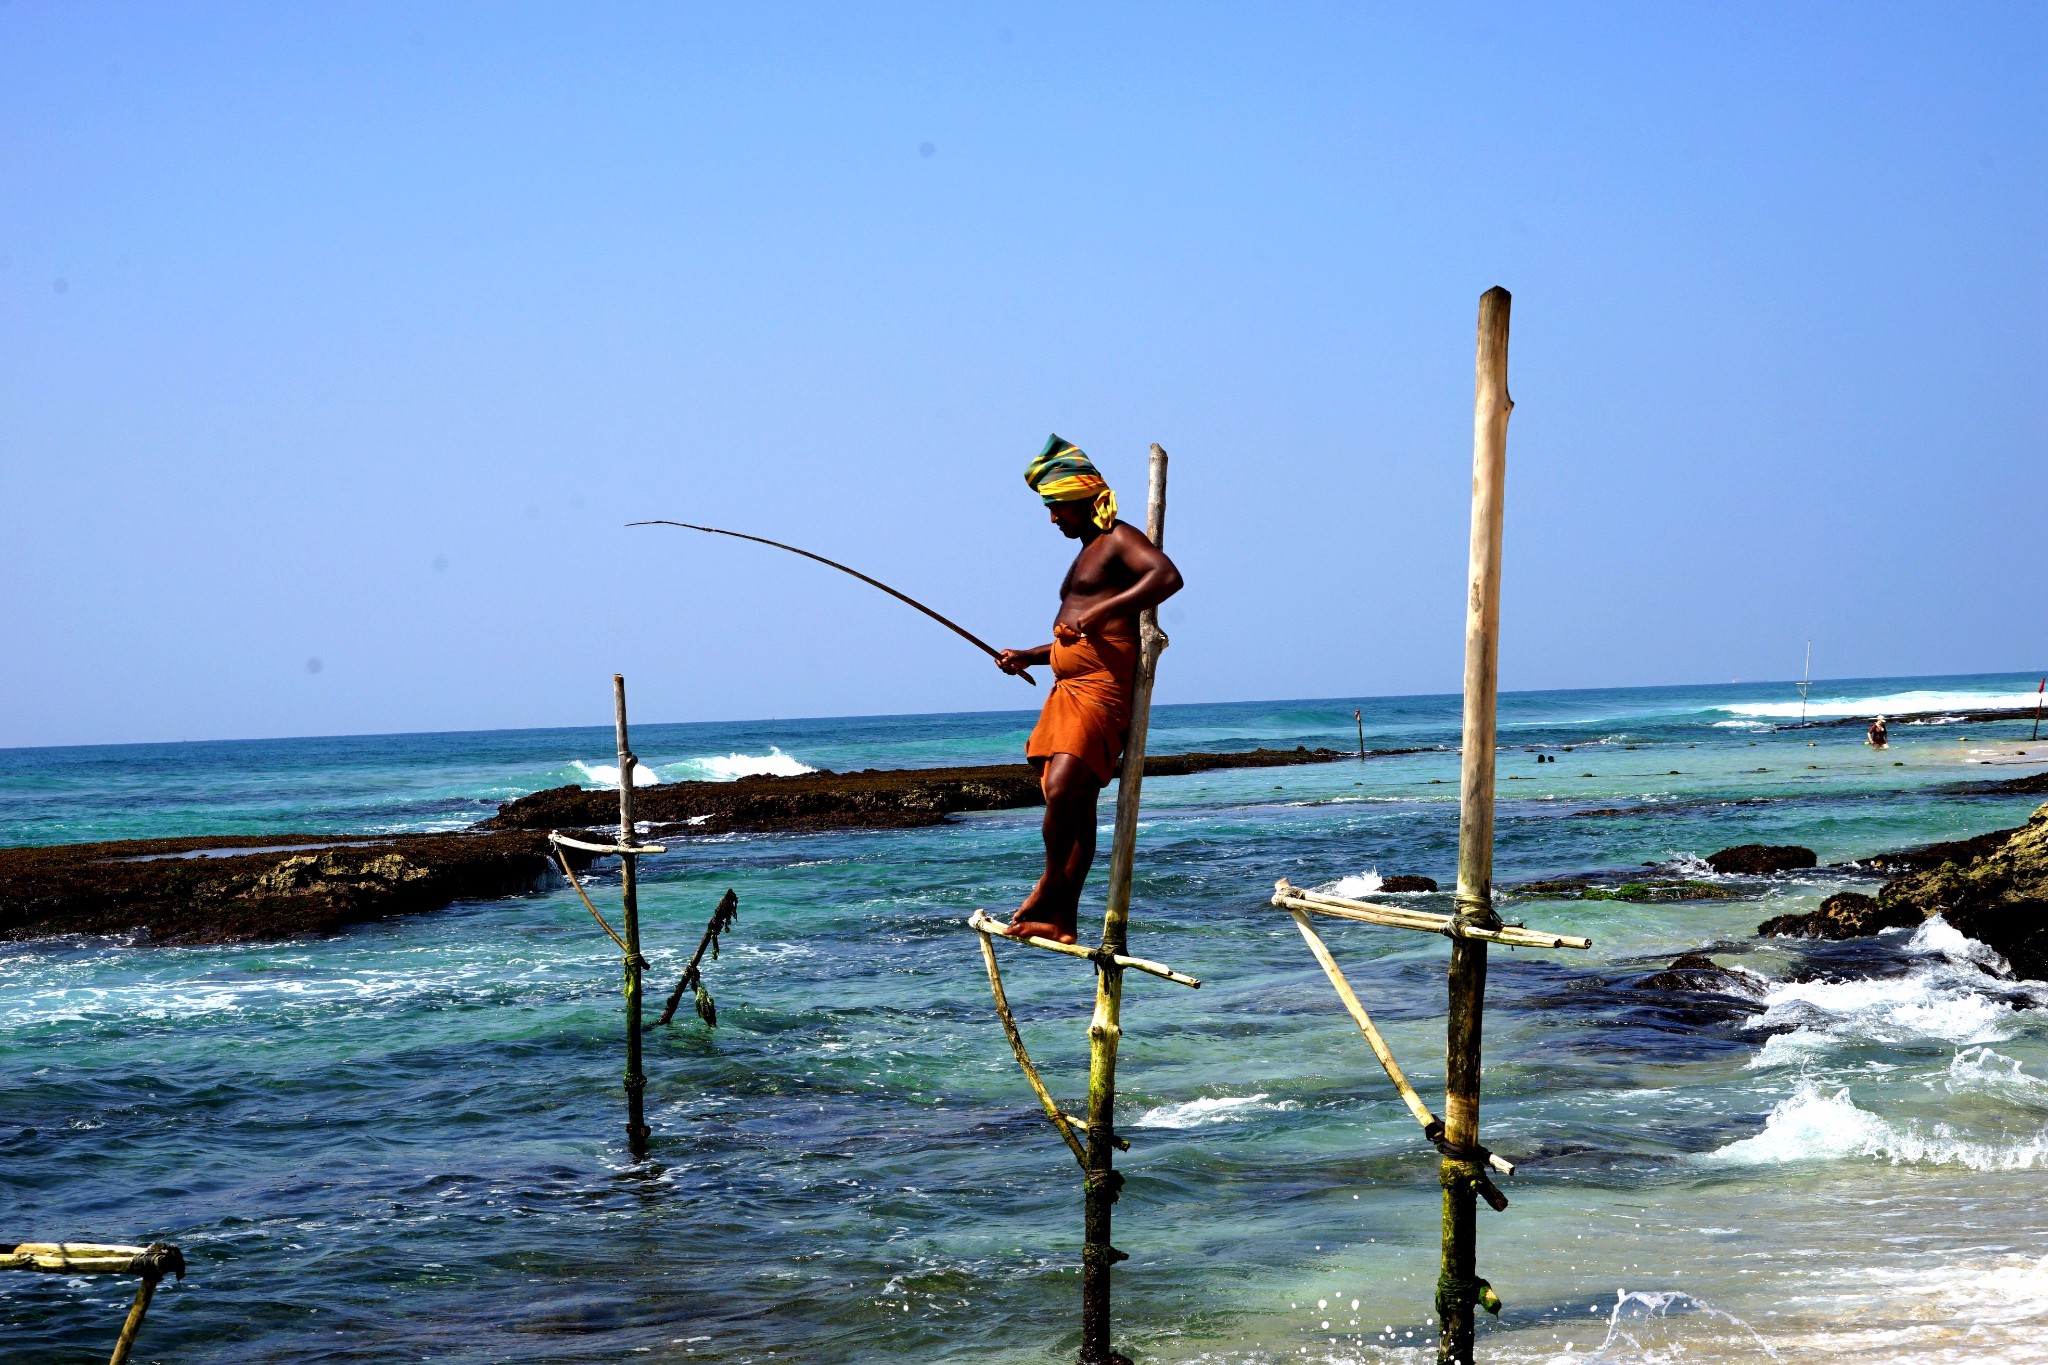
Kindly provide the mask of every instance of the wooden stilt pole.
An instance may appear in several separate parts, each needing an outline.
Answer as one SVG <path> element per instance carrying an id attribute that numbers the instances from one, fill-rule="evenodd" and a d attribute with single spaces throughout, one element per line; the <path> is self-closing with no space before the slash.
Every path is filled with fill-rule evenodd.
<path id="1" fill-rule="evenodd" d="M 139 1283 L 136 1294 L 110 1357 L 109 1365 L 126 1365 L 158 1283 L 157 1276 L 145 1275 Z"/>
<path id="2" fill-rule="evenodd" d="M 1125 1257 L 1111 1245 L 1112 1212 L 1123 1178 L 1113 1169 L 1115 1082 L 1124 968 L 1112 958 L 1098 961 L 1098 992 L 1089 1030 L 1091 1057 L 1086 1135 L 1081 1365 L 1129 1365 L 1111 1346 L 1110 1288 L 1112 1265 Z M 1153 607 L 1141 613 L 1138 662 L 1134 679 L 1130 721 L 1121 772 L 1101 949 L 1108 955 L 1124 955 L 1149 713 L 1157 662 L 1168 642 Z M 1156 443 L 1150 450 L 1147 533 L 1154 544 L 1163 547 L 1168 454 Z"/>
<path id="3" fill-rule="evenodd" d="M 1491 891 L 1493 845 L 1499 606 L 1507 427 L 1512 404 L 1506 385 L 1511 295 L 1495 286 L 1480 299 L 1475 384 L 1475 434 L 1463 713 L 1460 846 L 1455 904 L 1458 919 L 1476 927 L 1498 927 Z M 1483 939 L 1453 938 L 1450 962 L 1444 1157 L 1439 1171 L 1443 1192 L 1442 1260 L 1436 1298 L 1440 1330 L 1438 1365 L 1471 1365 L 1474 1349 L 1474 1305 L 1484 1299 L 1496 1312 L 1498 1301 L 1476 1274 L 1475 1198 L 1485 1167 L 1478 1151 L 1483 1008 L 1488 949 Z"/>
<path id="4" fill-rule="evenodd" d="M 1354 708 L 1354 717 L 1358 730 L 1359 757 L 1362 762 L 1365 758 L 1365 747 L 1362 723 L 1362 709 Z"/>
<path id="5" fill-rule="evenodd" d="M 627 1103 L 627 1134 L 629 1150 L 635 1161 L 646 1158 L 651 1131 L 644 1121 L 644 1093 L 646 1082 L 642 1061 L 642 975 L 646 964 L 640 950 L 637 898 L 637 854 L 621 853 L 624 955 L 624 988 L 627 1018 L 627 1053 L 625 1083 Z M 620 788 L 620 819 L 618 844 L 625 848 L 637 842 L 634 817 L 634 793 L 636 758 L 630 749 L 623 675 L 614 674 L 615 724 Z"/>

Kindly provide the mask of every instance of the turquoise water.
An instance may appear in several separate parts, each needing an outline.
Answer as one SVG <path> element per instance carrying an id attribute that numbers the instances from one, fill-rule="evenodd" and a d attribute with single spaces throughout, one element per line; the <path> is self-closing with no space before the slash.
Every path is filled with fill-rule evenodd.
<path id="1" fill-rule="evenodd" d="M 616 957 L 566 887 L 369 926 L 321 941 L 162 950 L 103 939 L 0 945 L 0 1232 L 20 1239 L 175 1240 L 194 1270 L 156 1300 L 138 1358 L 186 1361 L 1066 1361 L 1077 1343 L 1079 1183 L 1002 1042 L 966 914 L 1015 904 L 1035 874 L 1037 813 L 1005 811 L 922 830 L 682 841 L 642 872 L 647 951 L 664 992 L 725 887 L 739 891 L 742 920 L 708 975 L 721 1025 L 687 1022 L 649 1036 L 651 1161 L 625 1159 Z M 1504 1215 L 1481 1211 L 1481 1265 L 1508 1305 L 1480 1330 L 1490 1360 L 2048 1360 L 2048 1277 L 2039 1206 L 2048 1184 L 2048 986 L 2002 979 L 1945 925 L 1834 946 L 1754 939 L 1756 922 L 1871 880 L 1827 870 L 1780 879 L 1763 899 L 1675 904 L 1517 900 L 1512 916 L 1596 940 L 1592 953 L 1499 952 L 1489 988 L 1485 1132 L 1520 1165 Z M 1140 977 L 1127 987 L 1120 1126 L 1133 1142 L 1118 1216 L 1117 1341 L 1138 1360 L 1235 1362 L 1425 1360 L 1438 1224 L 1434 1163 L 1286 918 L 1265 906 L 1273 879 L 1365 889 L 1376 875 L 1419 871 L 1449 883 L 1456 845 L 1455 697 L 1162 708 L 1153 751 L 1355 743 L 1351 707 L 1364 707 L 1368 745 L 1430 752 L 1296 769 L 1215 773 L 1148 783 L 1135 890 L 1133 949 L 1204 977 L 1199 993 Z M 1783 684 L 1513 695 L 1502 699 L 1499 882 L 1689 861 L 1733 842 L 1803 842 L 1829 861 L 2021 822 L 2038 801 L 1971 787 L 2048 768 L 2023 724 L 1902 726 L 1887 755 L 1863 747 L 1860 729 L 1776 730 L 1798 697 Z M 194 833 L 459 828 L 515 794 L 603 774 L 609 728 L 0 752 L 0 843 Z M 636 748 L 662 778 L 1012 760 L 1033 718 L 1004 714 L 637 727 Z M 1332 923 L 1325 935 L 1424 1092 L 1441 1087 L 1444 944 L 1395 931 Z M 103 1360 L 127 1292 L 116 1281 L 15 1276 L 0 1282 L 0 1359 Z M 1010 949 L 1005 980 L 1041 1067 L 1073 1108 L 1085 1076 L 1086 967 Z M 1960 708 L 2030 693 L 2034 679 L 1998 676 L 1817 684 L 1815 715 Z M 1662 996 L 1634 985 L 1678 952 L 1702 949 L 1757 974 L 1746 999 Z"/>

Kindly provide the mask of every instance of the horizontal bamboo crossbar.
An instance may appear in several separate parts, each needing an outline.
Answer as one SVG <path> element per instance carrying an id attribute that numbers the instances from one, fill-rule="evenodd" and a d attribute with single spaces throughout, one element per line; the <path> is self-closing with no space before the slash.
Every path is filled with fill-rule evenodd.
<path id="1" fill-rule="evenodd" d="M 1073 957 L 1094 961 L 1106 958 L 1121 967 L 1138 971 L 1193 988 L 1200 988 L 1200 979 L 1176 971 L 1161 963 L 1120 954 L 1108 954 L 1076 944 L 1064 944 L 1040 936 L 1017 936 L 1006 933 L 1002 924 L 986 915 L 985 911 L 977 909 L 967 922 L 969 926 L 987 937 L 1023 944 Z"/>
<path id="2" fill-rule="evenodd" d="M 665 846 L 650 844 L 625 845 L 592 843 L 551 831 L 548 837 L 553 843 L 591 853 L 618 855 L 660 854 L 668 851 Z"/>
<path id="3" fill-rule="evenodd" d="M 23 1270 L 59 1273 L 110 1274 L 132 1274 L 157 1277 L 170 1273 L 183 1273 L 183 1260 L 176 1248 L 159 1245 L 150 1247 L 116 1244 L 67 1243 L 20 1243 L 0 1252 L 0 1270 Z"/>
<path id="4" fill-rule="evenodd" d="M 1296 888 L 1284 877 L 1277 882 L 1271 904 L 1286 911 L 1301 910 L 1315 914 L 1442 935 L 1525 947 L 1591 949 L 1591 938 L 1555 934 L 1516 926 L 1487 928 L 1461 923 L 1453 916 L 1412 909 L 1351 900 Z"/>

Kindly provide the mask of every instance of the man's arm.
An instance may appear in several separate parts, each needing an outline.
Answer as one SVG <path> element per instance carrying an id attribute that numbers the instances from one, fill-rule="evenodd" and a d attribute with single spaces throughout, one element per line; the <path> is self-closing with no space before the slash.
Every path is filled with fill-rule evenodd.
<path id="1" fill-rule="evenodd" d="M 1121 526 L 1112 547 L 1119 561 L 1136 579 L 1130 587 L 1090 607 L 1074 623 L 1084 634 L 1095 630 L 1108 620 L 1136 616 L 1144 610 L 1159 605 L 1184 587 L 1184 580 L 1173 562 L 1143 534 L 1127 526 Z"/>
<path id="2" fill-rule="evenodd" d="M 995 659 L 996 666 L 1006 673 L 1014 675 L 1033 665 L 1049 665 L 1052 645 L 1048 644 L 1024 650 L 1006 649 L 999 651 Z"/>

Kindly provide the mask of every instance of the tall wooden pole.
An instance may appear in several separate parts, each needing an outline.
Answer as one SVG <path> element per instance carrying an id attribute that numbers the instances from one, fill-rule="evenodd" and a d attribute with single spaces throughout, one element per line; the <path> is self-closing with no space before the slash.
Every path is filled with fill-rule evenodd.
<path id="1" fill-rule="evenodd" d="M 1091 1054 L 1085 1164 L 1082 1335 L 1079 1365 L 1129 1365 L 1111 1346 L 1110 1286 L 1112 1264 L 1126 1257 L 1111 1245 L 1112 1212 L 1123 1178 L 1113 1167 L 1115 1084 L 1123 968 L 1105 955 L 1126 953 L 1128 913 L 1150 706 L 1158 658 L 1169 641 L 1158 625 L 1156 607 L 1140 616 L 1139 653 L 1133 684 L 1130 719 L 1121 771 L 1102 942 L 1105 958 L 1098 961 L 1098 993 L 1089 1031 Z M 1150 450 L 1147 533 L 1155 545 L 1163 547 L 1168 454 L 1156 443 Z"/>
<path id="2" fill-rule="evenodd" d="M 1496 286 L 1480 299 L 1475 382 L 1474 459 L 1464 683 L 1459 864 L 1455 901 L 1458 919 L 1490 928 L 1500 924 L 1492 904 L 1498 630 L 1507 426 L 1512 404 L 1506 385 L 1511 294 Z M 1442 1260 L 1436 1299 L 1440 1328 L 1438 1365 L 1471 1365 L 1474 1348 L 1474 1307 L 1481 1292 L 1476 1270 L 1475 1194 L 1486 1167 L 1478 1152 L 1482 1030 L 1487 951 L 1485 941 L 1453 938 L 1450 958 L 1444 1155 L 1440 1170 L 1443 1198 Z"/>
<path id="3" fill-rule="evenodd" d="M 645 964 L 641 954 L 637 905 L 637 854 L 621 854 L 622 872 L 623 932 L 626 948 L 624 967 L 624 989 L 627 1011 L 627 1062 L 625 1080 L 628 1113 L 627 1132 L 629 1151 L 636 1161 L 647 1155 L 650 1130 L 644 1121 L 644 1093 L 646 1081 L 642 1063 L 642 974 Z M 625 848 L 637 842 L 634 815 L 635 757 L 630 748 L 623 674 L 614 676 L 615 725 L 618 757 L 620 819 L 618 844 Z"/>

